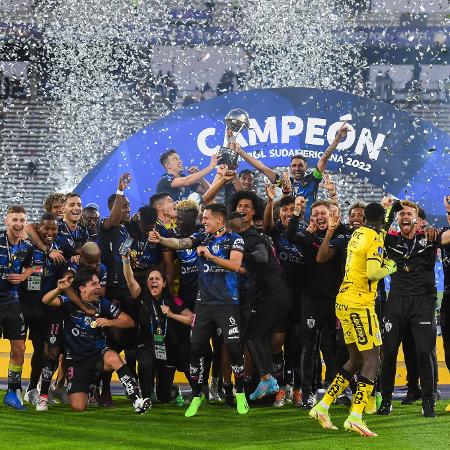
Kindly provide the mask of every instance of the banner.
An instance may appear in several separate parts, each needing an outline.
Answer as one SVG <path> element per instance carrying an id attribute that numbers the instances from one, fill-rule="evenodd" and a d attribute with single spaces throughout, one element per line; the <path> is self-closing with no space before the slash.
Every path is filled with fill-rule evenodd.
<path id="1" fill-rule="evenodd" d="M 115 192 L 118 178 L 123 172 L 131 172 L 133 180 L 127 191 L 133 211 L 142 206 L 155 191 L 156 185 L 164 170 L 159 161 L 160 154 L 171 148 L 177 149 L 186 167 L 193 165 L 204 167 L 209 164 L 209 156 L 224 144 L 225 125 L 224 117 L 233 108 L 245 108 L 251 119 L 251 129 L 243 133 L 238 140 L 243 147 L 268 166 L 288 166 L 293 155 L 300 154 L 308 159 L 309 168 L 313 168 L 343 122 L 347 121 L 350 128 L 347 138 L 340 144 L 328 163 L 327 170 L 348 174 L 360 179 L 361 183 L 370 182 L 401 198 L 409 197 L 423 205 L 430 219 L 444 224 L 443 196 L 450 194 L 450 136 L 432 125 L 408 113 L 400 111 L 385 103 L 341 92 L 304 88 L 280 88 L 248 91 L 218 97 L 180 109 L 142 129 L 125 141 L 100 162 L 80 183 L 76 189 L 82 196 L 84 204 L 94 202 L 99 204 L 102 215 L 108 215 L 106 197 Z M 241 162 L 238 170 L 249 166 Z M 346 193 L 339 193 L 342 198 Z"/>

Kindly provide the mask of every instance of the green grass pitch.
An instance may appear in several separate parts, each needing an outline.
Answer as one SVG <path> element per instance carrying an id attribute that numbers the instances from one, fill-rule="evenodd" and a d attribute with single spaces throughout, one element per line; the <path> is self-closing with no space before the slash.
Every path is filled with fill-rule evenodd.
<path id="1" fill-rule="evenodd" d="M 339 427 L 339 431 L 322 430 L 316 422 L 308 419 L 307 412 L 288 405 L 279 409 L 267 407 L 253 407 L 246 416 L 239 416 L 235 410 L 218 403 L 205 404 L 196 417 L 188 419 L 184 417 L 184 409 L 169 405 L 156 405 L 146 415 L 138 415 L 133 412 L 130 404 L 124 397 L 115 397 L 116 409 L 93 408 L 84 413 L 72 413 L 68 406 L 55 405 L 46 412 L 37 412 L 31 409 L 22 413 L 0 405 L 0 448 L 15 449 L 27 448 L 32 449 L 129 449 L 133 448 L 150 449 L 275 449 L 382 449 L 450 449 L 450 413 L 444 413 L 445 401 L 437 402 L 437 419 L 426 419 L 421 416 L 420 401 L 412 406 L 401 406 L 399 402 L 394 402 L 394 412 L 389 416 L 365 416 L 370 428 L 379 434 L 378 438 L 369 439 L 344 432 L 342 426 L 348 412 L 343 406 L 336 406 L 331 409 L 333 423 Z"/>

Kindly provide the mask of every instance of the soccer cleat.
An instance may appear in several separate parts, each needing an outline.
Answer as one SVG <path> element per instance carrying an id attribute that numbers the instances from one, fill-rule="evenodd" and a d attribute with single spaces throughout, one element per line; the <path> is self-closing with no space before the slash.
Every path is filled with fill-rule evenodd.
<path id="1" fill-rule="evenodd" d="M 288 403 L 292 403 L 293 399 L 293 395 L 294 387 L 289 384 L 287 384 L 285 388 L 285 402 Z"/>
<path id="2" fill-rule="evenodd" d="M 246 397 L 244 392 L 237 392 L 235 396 L 236 400 L 236 408 L 239 414 L 246 414 L 249 410 L 249 408 Z"/>
<path id="3" fill-rule="evenodd" d="M 279 387 L 277 383 L 276 379 L 271 376 L 268 380 L 261 380 L 254 392 L 250 396 L 250 400 L 255 401 L 253 400 L 261 399 L 270 394 L 279 392 Z"/>
<path id="4" fill-rule="evenodd" d="M 144 414 L 152 406 L 151 399 L 147 398 L 142 398 L 138 397 L 133 403 L 133 406 L 136 413 L 140 414 Z"/>
<path id="5" fill-rule="evenodd" d="M 419 390 L 408 390 L 406 395 L 405 397 L 401 402 L 402 405 L 411 405 L 421 398 L 421 394 Z"/>
<path id="6" fill-rule="evenodd" d="M 301 408 L 310 410 L 311 409 L 313 408 L 316 402 L 316 398 L 314 394 L 315 393 L 309 392 L 311 393 L 304 393 L 302 396 L 302 400 L 300 406 Z"/>
<path id="7" fill-rule="evenodd" d="M 36 406 L 38 401 L 39 394 L 37 390 L 38 389 L 33 389 L 29 390 L 27 389 L 24 396 L 24 401 L 30 403 L 34 406 Z"/>
<path id="8" fill-rule="evenodd" d="M 36 411 L 47 411 L 48 409 L 48 395 L 41 395 L 38 397 L 38 401 L 36 405 Z"/>
<path id="9" fill-rule="evenodd" d="M 357 419 L 353 417 L 349 416 L 345 422 L 344 423 L 344 428 L 346 431 L 353 432 L 365 437 L 377 437 L 378 435 L 370 430 L 362 419 Z"/>
<path id="10" fill-rule="evenodd" d="M 280 388 L 276 395 L 275 400 L 273 404 L 274 407 L 281 407 L 285 405 L 286 399 L 286 390 L 282 388 Z"/>
<path id="11" fill-rule="evenodd" d="M 434 407 L 434 400 L 423 400 L 422 403 L 422 414 L 424 417 L 431 418 L 435 418 L 436 416 L 435 410 Z"/>
<path id="12" fill-rule="evenodd" d="M 60 388 L 56 387 L 51 388 L 49 392 L 49 399 L 50 397 L 54 403 L 55 399 L 59 399 L 61 404 L 69 404 L 69 402 L 67 388 L 64 386 Z"/>
<path id="13" fill-rule="evenodd" d="M 375 414 L 377 411 L 376 404 L 376 400 L 375 396 L 370 395 L 369 397 L 366 405 L 364 411 L 366 414 L 371 415 Z"/>
<path id="14" fill-rule="evenodd" d="M 234 397 L 233 384 L 231 383 L 229 384 L 224 384 L 223 386 L 225 402 L 227 405 L 233 407 L 234 405 Z"/>
<path id="15" fill-rule="evenodd" d="M 450 404 L 448 404 L 445 408 L 446 413 L 447 412 L 450 412 Z"/>
<path id="16" fill-rule="evenodd" d="M 294 406 L 299 407 L 301 406 L 302 402 L 302 394 L 300 389 L 294 389 L 293 392 L 293 400 Z"/>
<path id="17" fill-rule="evenodd" d="M 4 396 L 3 403 L 7 406 L 9 406 L 17 410 L 22 410 L 20 411 L 26 410 L 26 408 L 23 404 L 21 400 L 21 390 L 19 389 L 16 391 L 9 390 Z"/>
<path id="18" fill-rule="evenodd" d="M 327 410 L 319 404 L 316 404 L 309 412 L 309 417 L 318 421 L 322 428 L 327 429 L 334 430 L 338 430 L 338 428 L 332 424 L 330 417 Z"/>
<path id="19" fill-rule="evenodd" d="M 101 393 L 100 397 L 98 399 L 98 405 L 106 408 L 114 408 L 114 405 L 112 399 L 111 391 L 109 390 Z"/>
<path id="20" fill-rule="evenodd" d="M 220 401 L 221 399 L 219 394 L 218 387 L 217 383 L 211 383 L 209 387 L 209 401 Z"/>
<path id="21" fill-rule="evenodd" d="M 199 407 L 205 402 L 205 398 L 204 394 L 201 394 L 201 396 L 196 396 L 192 399 L 191 403 L 185 413 L 185 417 L 191 417 L 195 416 L 198 412 Z"/>
<path id="22" fill-rule="evenodd" d="M 381 405 L 380 406 L 377 411 L 377 414 L 380 415 L 390 415 L 393 409 L 392 405 L 392 401 L 389 399 L 382 399 Z"/>

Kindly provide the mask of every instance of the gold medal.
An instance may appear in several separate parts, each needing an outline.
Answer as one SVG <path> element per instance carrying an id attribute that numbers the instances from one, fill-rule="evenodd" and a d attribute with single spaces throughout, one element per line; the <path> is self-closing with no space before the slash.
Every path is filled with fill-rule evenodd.
<path id="1" fill-rule="evenodd" d="M 160 335 L 162 334 L 162 330 L 159 326 L 156 330 L 156 332 L 159 336 Z"/>
<path id="2" fill-rule="evenodd" d="M 410 270 L 409 266 L 405 265 L 404 264 L 404 268 L 405 272 L 410 272 Z"/>

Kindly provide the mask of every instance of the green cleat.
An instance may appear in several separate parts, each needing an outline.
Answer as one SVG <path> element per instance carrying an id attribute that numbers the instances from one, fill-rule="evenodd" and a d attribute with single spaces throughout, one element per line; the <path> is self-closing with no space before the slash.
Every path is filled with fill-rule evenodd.
<path id="1" fill-rule="evenodd" d="M 186 411 L 185 413 L 185 417 L 192 417 L 196 415 L 200 406 L 205 402 L 205 397 L 202 393 L 200 397 L 195 396 L 192 400 L 190 405 Z"/>
<path id="2" fill-rule="evenodd" d="M 242 393 L 236 393 L 235 395 L 237 406 L 237 410 L 239 414 L 246 414 L 249 410 L 249 408 L 246 397 L 244 392 L 240 392 Z"/>

